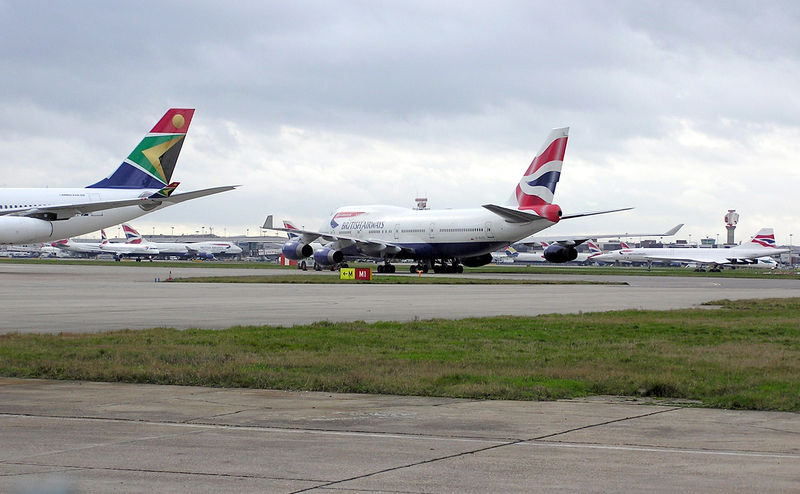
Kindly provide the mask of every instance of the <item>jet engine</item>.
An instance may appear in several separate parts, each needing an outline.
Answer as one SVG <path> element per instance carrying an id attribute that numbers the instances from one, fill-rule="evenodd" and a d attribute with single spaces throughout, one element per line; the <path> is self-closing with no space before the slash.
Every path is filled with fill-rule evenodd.
<path id="1" fill-rule="evenodd" d="M 322 266 L 330 266 L 342 262 L 344 257 L 341 251 L 332 249 L 327 247 L 322 247 L 315 250 L 313 254 L 313 257 L 316 263 Z"/>
<path id="2" fill-rule="evenodd" d="M 564 263 L 577 259 L 578 253 L 574 247 L 566 247 L 558 244 L 554 244 L 548 246 L 544 251 L 543 255 L 546 260 L 552 263 Z"/>
<path id="3" fill-rule="evenodd" d="M 296 241 L 290 241 L 285 243 L 282 248 L 282 252 L 285 258 L 292 260 L 299 260 L 311 256 L 313 252 L 313 248 L 309 244 L 305 244 L 295 240 Z"/>
<path id="4" fill-rule="evenodd" d="M 479 256 L 469 257 L 461 259 L 461 263 L 465 266 L 470 267 L 478 267 L 483 266 L 490 263 L 493 259 L 491 254 L 487 253 Z"/>
<path id="5" fill-rule="evenodd" d="M 38 242 L 49 237 L 53 234 L 53 227 L 52 222 L 30 217 L 14 216 L 2 216 L 0 219 L 0 244 L 12 244 L 19 243 Z"/>

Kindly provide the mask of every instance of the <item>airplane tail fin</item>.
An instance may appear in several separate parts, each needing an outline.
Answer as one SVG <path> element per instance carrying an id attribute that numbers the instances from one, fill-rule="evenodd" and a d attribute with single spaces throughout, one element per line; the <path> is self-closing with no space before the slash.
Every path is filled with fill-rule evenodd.
<path id="1" fill-rule="evenodd" d="M 515 258 L 519 255 L 518 251 L 511 246 L 509 244 L 504 250 L 505 253 L 507 257 Z"/>
<path id="2" fill-rule="evenodd" d="M 104 229 L 101 229 L 101 244 L 106 244 L 108 243 L 108 239 L 106 233 Z"/>
<path id="3" fill-rule="evenodd" d="M 112 174 L 100 181 L 86 187 L 89 188 L 146 189 L 161 189 L 168 187 L 184 140 L 193 116 L 194 109 L 170 109 L 164 115 Z"/>
<path id="4" fill-rule="evenodd" d="M 776 245 L 773 228 L 762 228 L 754 235 L 748 243 L 752 246 L 760 246 L 770 248 L 776 248 Z"/>
<path id="5" fill-rule="evenodd" d="M 620 245 L 621 249 L 630 249 L 631 247 L 625 242 L 620 242 Z"/>
<path id="6" fill-rule="evenodd" d="M 126 243 L 135 244 L 143 243 L 143 238 L 139 232 L 134 229 L 134 228 L 127 224 L 123 224 L 122 227 L 126 237 Z"/>
<path id="7" fill-rule="evenodd" d="M 521 210 L 530 210 L 548 219 L 555 214 L 560 217 L 561 209 L 552 204 L 556 187 L 559 180 L 567 143 L 569 128 L 552 129 L 542 147 L 530 164 L 506 205 Z"/>
<path id="8" fill-rule="evenodd" d="M 283 222 L 285 228 L 289 230 L 298 230 L 298 229 L 291 221 L 285 220 Z M 289 232 L 286 232 L 290 239 L 291 238 L 295 238 L 301 236 L 297 233 Z"/>
<path id="9" fill-rule="evenodd" d="M 590 255 L 595 255 L 602 254 L 603 252 L 595 243 L 591 241 L 586 241 L 586 245 L 589 251 Z"/>

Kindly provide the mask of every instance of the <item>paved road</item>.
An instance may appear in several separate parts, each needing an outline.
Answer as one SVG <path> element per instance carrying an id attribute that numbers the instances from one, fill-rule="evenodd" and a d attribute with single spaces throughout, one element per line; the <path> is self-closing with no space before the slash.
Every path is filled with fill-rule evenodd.
<path id="1" fill-rule="evenodd" d="M 361 320 L 366 321 L 477 317 L 489 315 L 533 315 L 545 313 L 568 313 L 622 309 L 665 309 L 691 307 L 710 300 L 800 296 L 800 280 L 773 280 L 621 276 L 578 276 L 582 279 L 627 282 L 626 286 L 600 285 L 322 285 L 153 283 L 155 278 L 181 277 L 228 274 L 282 274 L 286 271 L 237 269 L 171 268 L 135 266 L 60 265 L 54 264 L 0 264 L 0 299 L 3 310 L 0 332 L 76 332 L 131 328 L 140 329 L 161 326 L 181 328 L 224 328 L 236 325 L 294 325 L 323 320 L 334 321 Z M 575 280 L 575 275 L 512 275 L 517 278 Z"/>
<path id="2" fill-rule="evenodd" d="M 519 402 L 206 388 L 0 379 L 0 493 L 46 484 L 76 489 L 81 493 L 134 492 L 340 492 L 425 493 L 505 492 L 797 492 L 800 487 L 800 415 L 787 413 L 728 411 L 635 404 L 605 397 L 589 401 Z"/>

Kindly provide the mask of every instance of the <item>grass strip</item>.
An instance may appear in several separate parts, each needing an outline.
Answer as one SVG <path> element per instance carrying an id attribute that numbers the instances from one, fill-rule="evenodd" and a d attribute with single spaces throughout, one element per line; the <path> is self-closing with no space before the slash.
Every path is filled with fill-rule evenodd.
<path id="1" fill-rule="evenodd" d="M 466 273 L 578 275 L 597 275 L 648 276 L 731 278 L 750 278 L 800 280 L 800 273 L 795 270 L 770 270 L 750 268 L 725 269 L 720 272 L 695 272 L 691 269 L 676 267 L 655 267 L 648 271 L 646 267 L 612 266 L 568 266 L 554 264 L 542 266 L 489 265 L 477 268 L 465 268 Z M 292 271 L 297 272 L 297 267 L 285 266 L 264 262 L 232 261 L 171 261 L 163 260 L 136 262 L 130 260 L 122 262 L 107 260 L 85 259 L 46 259 L 0 258 L 0 264 L 61 264 L 140 267 L 182 267 L 248 269 L 258 270 L 263 269 Z M 358 262 L 350 263 L 350 267 L 376 267 L 375 263 Z M 406 271 L 405 265 L 398 265 L 398 269 Z"/>
<path id="2" fill-rule="evenodd" d="M 695 400 L 703 406 L 742 409 L 800 411 L 800 298 L 750 301 L 718 301 L 719 310 L 621 311 L 567 315 L 554 314 L 528 318 L 514 317 L 374 323 L 321 323 L 290 327 L 234 327 L 227 330 L 178 330 L 161 328 L 141 331 L 47 335 L 11 334 L 0 336 L 0 376 L 209 386 L 458 397 L 488 399 L 545 400 L 601 395 L 649 396 L 659 398 Z"/>
<path id="3" fill-rule="evenodd" d="M 187 283 L 263 283 L 286 284 L 426 284 L 467 285 L 629 285 L 625 282 L 574 280 L 534 280 L 512 279 L 495 279 L 481 278 L 428 276 L 396 275 L 375 275 L 371 281 L 357 280 L 341 280 L 336 274 L 309 274 L 269 275 L 222 276 L 176 278 L 172 281 Z"/>

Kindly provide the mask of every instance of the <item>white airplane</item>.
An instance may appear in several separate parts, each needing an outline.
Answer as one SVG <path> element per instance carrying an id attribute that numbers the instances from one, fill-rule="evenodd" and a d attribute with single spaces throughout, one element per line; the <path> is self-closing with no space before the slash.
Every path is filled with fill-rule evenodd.
<path id="1" fill-rule="evenodd" d="M 504 205 L 486 204 L 479 208 L 439 210 L 405 208 L 382 205 L 346 206 L 334 211 L 319 231 L 291 230 L 300 235 L 283 244 L 282 252 L 287 259 L 300 260 L 313 255 L 314 261 L 323 266 L 339 265 L 346 257 L 366 257 L 382 259 L 385 263 L 378 266 L 378 272 L 395 272 L 395 267 L 389 262 L 396 259 L 411 259 L 417 261 L 417 266 L 411 266 L 409 271 L 462 272 L 463 266 L 476 267 L 492 262 L 492 252 L 555 224 L 561 220 L 625 210 L 631 208 L 563 215 L 560 207 L 552 203 L 556 185 L 559 180 L 568 137 L 568 127 L 553 130 Z M 319 238 L 323 245 L 315 250 L 310 244 Z M 263 227 L 281 231 L 289 231 L 266 223 Z"/>
<path id="2" fill-rule="evenodd" d="M 47 242 L 84 234 L 121 223 L 176 203 L 233 189 L 234 185 L 218 187 L 177 194 L 172 193 L 179 184 L 170 182 L 181 148 L 194 113 L 194 109 L 170 109 L 110 176 L 84 188 L 0 188 L 0 244 Z"/>
<path id="3" fill-rule="evenodd" d="M 773 228 L 762 228 L 748 243 L 730 248 L 693 248 L 689 247 L 669 248 L 645 248 L 623 249 L 611 252 L 595 257 L 597 261 L 606 262 L 625 261 L 651 264 L 653 262 L 677 262 L 695 264 L 697 271 L 704 271 L 707 265 L 710 271 L 720 271 L 723 266 L 732 266 L 730 267 L 756 265 L 758 259 L 773 256 L 790 250 L 788 249 L 776 249 Z"/>
<path id="4" fill-rule="evenodd" d="M 120 261 L 125 257 L 129 257 L 136 258 L 138 262 L 143 258 L 147 258 L 152 259 L 160 253 L 159 249 L 153 245 L 147 244 L 120 242 L 113 243 L 108 241 L 103 230 L 103 241 L 98 245 L 102 252 L 110 253 L 114 255 L 115 260 Z"/>
<path id="5" fill-rule="evenodd" d="M 105 252 L 99 247 L 104 243 L 108 243 L 105 231 L 101 230 L 101 242 L 78 242 L 72 239 L 63 239 L 52 243 L 51 246 L 67 252 L 91 255 L 97 255 Z"/>
<path id="6" fill-rule="evenodd" d="M 221 255 L 226 255 L 230 256 L 237 255 L 242 253 L 242 249 L 232 242 L 219 240 L 198 242 L 153 242 L 147 240 L 128 224 L 123 224 L 122 226 L 126 236 L 126 245 L 134 245 L 147 246 L 158 251 L 158 254 L 165 256 L 196 257 L 203 259 L 212 259 L 216 256 Z"/>
<path id="7" fill-rule="evenodd" d="M 493 252 L 492 254 L 494 262 L 503 263 L 522 263 L 526 264 L 539 263 L 546 263 L 548 262 L 544 257 L 542 252 L 519 252 L 511 246 L 506 246 L 504 249 Z"/>

